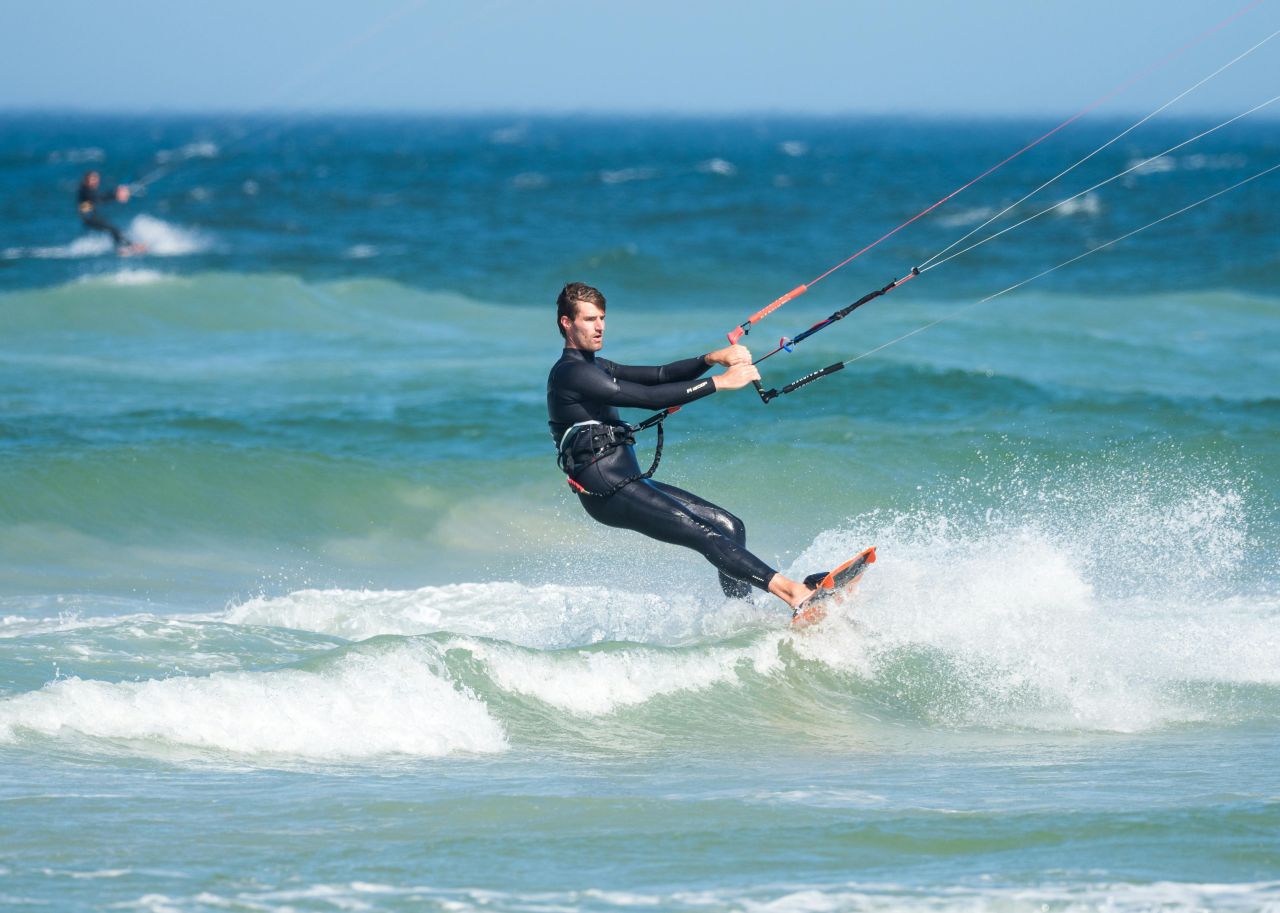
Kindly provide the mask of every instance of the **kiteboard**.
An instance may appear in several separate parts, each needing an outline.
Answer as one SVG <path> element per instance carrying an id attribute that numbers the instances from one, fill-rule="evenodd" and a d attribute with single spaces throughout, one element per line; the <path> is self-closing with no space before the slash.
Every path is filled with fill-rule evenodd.
<path id="1" fill-rule="evenodd" d="M 806 584 L 814 587 L 815 592 L 793 611 L 792 625 L 799 628 L 814 624 L 826 617 L 828 607 L 842 601 L 853 593 L 862 575 L 868 566 L 876 561 L 875 545 L 864 550 L 825 575 L 815 575 L 805 580 Z"/>
<path id="2" fill-rule="evenodd" d="M 147 253 L 148 249 L 147 245 L 140 243 L 132 243 L 127 245 L 123 245 L 116 249 L 116 255 L 124 257 L 142 255 Z"/>

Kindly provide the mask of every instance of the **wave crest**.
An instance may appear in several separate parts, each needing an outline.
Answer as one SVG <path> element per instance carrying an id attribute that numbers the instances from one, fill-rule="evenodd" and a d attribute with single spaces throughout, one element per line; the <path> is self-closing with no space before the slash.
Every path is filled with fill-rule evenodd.
<path id="1" fill-rule="evenodd" d="M 392 650 L 351 651 L 321 670 L 290 669 L 264 672 L 225 672 L 202 677 L 181 677 L 112 683 L 74 678 L 55 681 L 39 691 L 0 702 L 0 740 L 13 741 L 25 732 L 57 737 L 69 732 L 95 739 L 149 744 L 162 750 L 178 746 L 236 755 L 278 755 L 317 760 L 353 760 L 395 754 L 429 758 L 459 752 L 496 752 L 507 747 L 503 730 L 479 699 L 442 677 L 429 652 L 403 644 Z"/>

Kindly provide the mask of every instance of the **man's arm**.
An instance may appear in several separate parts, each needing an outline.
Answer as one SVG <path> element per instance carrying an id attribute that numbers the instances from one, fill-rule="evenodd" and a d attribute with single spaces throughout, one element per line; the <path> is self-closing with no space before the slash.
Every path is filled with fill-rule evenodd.
<path id="1" fill-rule="evenodd" d="M 684 359 L 660 366 L 625 365 L 598 358 L 597 362 L 602 364 L 614 378 L 620 381 L 651 386 L 669 383 L 678 383 L 696 379 L 709 369 L 710 364 L 704 360 L 704 355 L 694 358 Z"/>
<path id="2" fill-rule="evenodd" d="M 611 376 L 590 365 L 583 365 L 570 370 L 564 377 L 564 385 L 588 400 L 614 406 L 659 409 L 682 405 L 714 393 L 717 388 L 713 378 L 698 381 L 695 376 L 687 380 L 658 383 L 643 383 Z M 656 367 L 620 366 L 641 372 L 663 370 Z M 704 362 L 702 372 L 708 366 Z"/>
<path id="3" fill-rule="evenodd" d="M 726 371 L 711 378 L 650 385 L 617 379 L 589 365 L 576 366 L 564 378 L 565 385 L 585 399 L 614 406 L 660 409 L 683 405 L 723 389 L 738 389 L 759 378 L 759 371 L 751 363 L 738 363 L 728 367 Z"/>
<path id="4" fill-rule="evenodd" d="M 712 366 L 718 364 L 728 367 L 738 364 L 750 364 L 751 356 L 748 349 L 741 345 L 734 345 L 694 358 L 680 360 L 663 366 L 640 366 L 622 365 L 603 359 L 597 359 L 607 366 L 611 374 L 618 380 L 648 385 L 685 382 L 698 378 Z"/>

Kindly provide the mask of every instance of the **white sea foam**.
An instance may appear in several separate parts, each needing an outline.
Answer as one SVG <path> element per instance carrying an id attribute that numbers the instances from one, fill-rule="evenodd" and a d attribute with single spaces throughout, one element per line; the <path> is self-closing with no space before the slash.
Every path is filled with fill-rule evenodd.
<path id="1" fill-rule="evenodd" d="M 937 224 L 942 227 L 961 227 L 980 223 L 990 218 L 997 211 L 990 207 L 973 207 L 952 212 L 945 212 L 937 217 Z"/>
<path id="2" fill-rule="evenodd" d="M 1145 158 L 1133 158 L 1126 163 L 1126 170 L 1134 176 L 1152 174 L 1168 173 L 1177 170 L 1177 159 L 1168 155 L 1160 155 L 1149 159 Z"/>
<path id="3" fill-rule="evenodd" d="M 220 149 L 215 143 L 208 141 L 199 141 L 186 144 L 179 148 L 171 150 L 162 150 L 156 153 L 156 162 L 164 163 L 201 158 L 209 160 L 218 156 Z"/>
<path id="4" fill-rule="evenodd" d="M 1177 157 L 1168 155 L 1159 156 L 1149 160 L 1138 158 L 1131 159 L 1127 164 L 1131 176 L 1139 176 L 1170 173 L 1177 171 L 1202 171 L 1239 170 L 1247 166 L 1248 160 L 1245 155 L 1229 153 L 1213 154 L 1196 153 Z"/>
<path id="5" fill-rule="evenodd" d="M 489 143 L 496 145 L 520 145 L 528 138 L 529 127 L 528 123 L 519 123 L 491 131 L 489 135 Z"/>
<path id="6" fill-rule="evenodd" d="M 1203 170 L 1238 170 L 1247 166 L 1248 160 L 1246 156 L 1238 154 L 1192 154 L 1184 157 L 1178 162 L 1181 169 L 1194 171 Z"/>
<path id="7" fill-rule="evenodd" d="M 68 612 L 49 618 L 39 618 L 16 615 L 7 615 L 0 619 L 0 638 L 13 638 L 34 636 L 52 633 L 65 633 L 84 629 L 108 627 L 120 623 L 139 619 L 154 620 L 154 616 L 140 616 L 132 615 L 93 617 L 85 618 L 74 612 Z"/>
<path id="8" fill-rule="evenodd" d="M 807 154 L 809 150 L 808 146 L 805 142 L 796 140 L 789 140 L 779 144 L 779 150 L 790 157 L 801 157 Z"/>
<path id="9" fill-rule="evenodd" d="M 701 604 L 692 597 L 622 591 L 601 586 L 527 585 L 511 582 L 455 584 L 404 591 L 303 590 L 280 597 L 258 597 L 229 608 L 220 619 L 232 624 L 255 624 L 292 628 L 358 640 L 384 634 L 407 635 L 444 632 L 500 639 L 513 644 L 542 649 L 589 644 L 608 640 L 675 644 L 697 636 L 729 632 L 769 616 L 754 604 L 733 600 Z"/>
<path id="10" fill-rule="evenodd" d="M 1280 908 L 1280 881 L 1224 883 L 1176 882 L 1127 883 L 1105 881 L 1055 884 L 1051 882 L 1015 887 L 1000 887 L 993 885 L 913 886 L 887 882 L 782 883 L 661 892 L 595 888 L 551 891 L 502 891 L 489 888 L 449 888 L 420 884 L 395 884 L 360 882 L 302 885 L 265 889 L 257 887 L 221 894 L 206 891 L 190 897 L 149 894 L 130 906 L 159 913 L 192 908 L 290 910 L 322 905 L 336 909 L 357 910 L 396 908 L 409 903 L 457 913 L 498 913 L 502 911 L 639 910 L 679 913 L 686 911 L 739 910 L 754 913 L 972 913 L 995 910 L 1004 913 L 1095 913 L 1100 910 L 1109 913 L 1199 913 L 1208 909 L 1234 913 L 1276 913 Z"/>
<path id="11" fill-rule="evenodd" d="M 1097 216 L 1102 210 L 1101 198 L 1095 193 L 1088 193 L 1080 197 L 1063 201 L 1056 206 L 1053 211 L 1056 215 L 1065 217 L 1070 216 Z"/>
<path id="12" fill-rule="evenodd" d="M 105 234 L 86 234 L 65 245 L 26 247 L 7 247 L 0 256 L 7 260 L 22 259 L 74 259 L 99 256 L 113 252 L 112 240 Z"/>
<path id="13" fill-rule="evenodd" d="M 1007 505 L 992 508 L 985 520 L 949 518 L 943 510 L 867 515 L 819 536 L 788 570 L 793 574 L 835 564 L 869 544 L 879 545 L 879 558 L 853 599 L 832 608 L 827 622 L 806 631 L 791 631 L 773 600 L 700 602 L 690 596 L 547 584 L 471 583 L 404 591 L 307 590 L 230 607 L 220 621 L 301 629 L 357 640 L 384 634 L 449 633 L 493 642 L 465 641 L 501 691 L 525 694 L 572 714 L 603 714 L 666 694 L 740 682 L 744 672 L 788 674 L 792 655 L 859 680 L 871 693 L 888 687 L 907 712 L 946 726 L 1137 732 L 1174 723 L 1225 719 L 1204 686 L 1280 684 L 1280 599 L 1235 594 L 1230 575 L 1248 555 L 1248 528 L 1241 496 L 1215 485 L 1177 478 L 1154 488 L 1145 473 L 1108 472 L 1105 479 L 1059 477 L 1050 488 L 1010 482 L 1004 466 Z M 567 650 L 602 641 L 641 643 L 625 649 Z M 727 646 L 722 637 L 745 634 L 748 639 Z"/>
<path id="14" fill-rule="evenodd" d="M 984 887 L 955 887 L 938 890 L 883 884 L 828 886 L 800 888 L 772 897 L 743 897 L 740 908 L 751 913 L 807 913 L 904 911 L 926 913 L 974 912 L 988 910 L 1034 913 L 1051 910 L 1063 913 L 1091 913 L 1102 910 L 1118 913 L 1158 910 L 1168 913 L 1198 913 L 1203 910 L 1252 911 L 1275 910 L 1280 903 L 1280 882 L 1229 883 L 1159 882 L 1147 884 L 1120 883 L 1046 884 L 1014 888 Z"/>
<path id="15" fill-rule="evenodd" d="M 628 168 L 601 171 L 599 175 L 601 182 L 607 184 L 616 184 L 653 179 L 657 174 L 657 169 L 650 167 L 634 167 Z"/>
<path id="16" fill-rule="evenodd" d="M 698 168 L 698 172 L 730 176 L 736 174 L 737 168 L 730 162 L 722 158 L 717 157 L 699 163 Z"/>
<path id="17" fill-rule="evenodd" d="M 420 647 L 405 645 L 393 650 L 348 654 L 323 671 L 284 670 L 264 672 L 240 672 L 116 683 L 69 678 L 56 681 L 38 691 L 0 701 L 0 741 L 12 741 L 30 733 L 56 737 L 71 733 L 93 738 L 148 743 L 156 747 L 181 746 L 237 755 L 289 756 L 317 760 L 361 759 L 390 754 L 430 757 L 460 752 L 496 752 L 506 748 L 504 731 L 478 699 L 453 685 L 434 670 L 433 656 Z"/>
<path id="18" fill-rule="evenodd" d="M 201 232 L 171 224 L 145 214 L 136 216 L 130 223 L 126 233 L 131 238 L 146 245 L 148 254 L 156 256 L 180 256 L 204 251 L 211 247 L 211 242 Z"/>
<path id="19" fill-rule="evenodd" d="M 1227 574 L 1242 557 L 1244 522 L 1238 505 L 1221 493 L 1192 490 L 1170 504 L 1157 505 L 1113 487 L 1106 501 L 1072 512 L 1070 505 L 1013 522 L 992 517 L 987 524 L 953 523 L 937 514 L 865 519 L 847 530 L 826 533 L 796 562 L 799 568 L 834 562 L 871 542 L 879 543 L 879 563 L 867 574 L 857 598 L 832 612 L 831 620 L 795 642 L 801 655 L 874 681 L 901 651 L 934 656 L 945 685 L 923 679 L 912 684 L 920 710 L 942 723 L 965 725 L 1131 731 L 1220 717 L 1215 707 L 1187 696 L 1194 683 L 1274 684 L 1280 682 L 1280 631 L 1273 622 L 1276 605 L 1255 597 L 1209 597 L 1213 574 Z"/>
<path id="20" fill-rule="evenodd" d="M 148 256 L 180 256 L 204 251 L 211 247 L 211 241 L 199 231 L 173 225 L 151 216 L 142 214 L 134 217 L 123 231 L 127 237 L 146 246 Z M 114 254 L 114 246 L 109 236 L 102 232 L 85 233 L 66 245 L 5 248 L 0 257 L 8 260 L 23 259 L 79 259 Z"/>
<path id="21" fill-rule="evenodd" d="M 473 641 L 456 641 L 450 645 L 467 649 L 485 665 L 493 681 L 503 690 L 531 696 L 545 703 L 581 716 L 595 716 L 610 713 L 622 707 L 642 704 L 658 696 L 679 692 L 703 690 L 714 685 L 739 681 L 739 668 L 745 665 L 762 675 L 782 668 L 777 645 L 784 635 L 780 632 L 758 638 L 752 645 L 741 648 L 718 647 L 676 651 L 640 646 L 608 651 L 578 650 L 547 653 Z"/>

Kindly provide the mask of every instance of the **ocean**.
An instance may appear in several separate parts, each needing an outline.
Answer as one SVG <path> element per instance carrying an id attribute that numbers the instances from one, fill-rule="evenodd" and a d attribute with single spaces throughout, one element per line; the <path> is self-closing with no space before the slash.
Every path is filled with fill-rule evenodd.
<path id="1" fill-rule="evenodd" d="M 1121 911 L 1280 910 L 1280 173 L 1272 173 L 1165 221 L 1156 221 L 1280 162 L 1280 121 L 1246 119 L 1162 156 L 1216 122 L 1164 117 L 1143 125 L 1028 201 L 1019 198 L 1111 139 L 1132 121 L 1087 118 L 1054 135 L 787 303 L 744 338 L 757 355 L 932 257 L 1015 202 L 1013 210 L 960 247 L 1088 189 L 1068 203 L 942 264 L 760 367 L 772 388 L 842 359 L 847 369 L 764 405 L 750 388 L 697 401 L 670 418 L 659 477 L 726 506 L 746 521 L 750 547 L 781 571 L 802 577 L 876 544 L 879 557 L 854 597 L 813 628 L 794 631 L 777 599 L 726 600 L 700 556 L 591 523 L 564 483 L 546 426 L 545 375 L 560 352 L 553 302 L 563 282 L 585 280 L 608 296 L 607 357 L 648 365 L 707 352 L 757 309 L 851 255 L 1051 128 L 1055 121 L 812 117 L 275 117 L 6 115 L 0 137 L 0 900 L 4 909 L 188 911 Z M 104 236 L 81 234 L 72 197 L 85 169 L 147 186 L 107 214 L 150 252 L 118 259 Z M 1042 274 L 1140 227 L 1132 237 Z"/>

